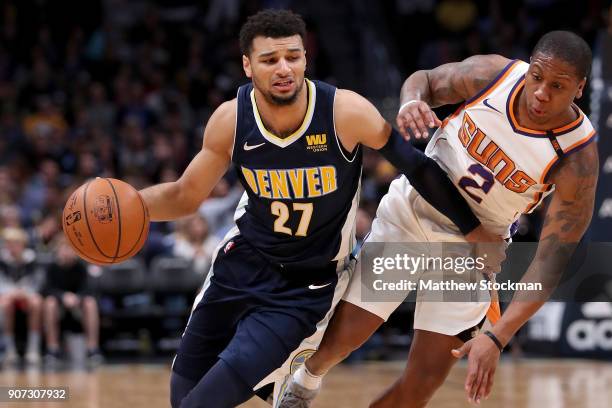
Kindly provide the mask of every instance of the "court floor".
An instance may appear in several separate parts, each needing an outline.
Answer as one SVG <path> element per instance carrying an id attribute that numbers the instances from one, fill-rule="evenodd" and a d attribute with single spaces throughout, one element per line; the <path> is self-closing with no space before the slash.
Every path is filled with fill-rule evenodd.
<path id="1" fill-rule="evenodd" d="M 552 407 L 556 408 L 575 407 L 603 408 L 612 406 L 612 363 L 581 360 L 550 360 L 529 359 L 517 361 L 504 360 L 498 370 L 492 397 L 480 404 L 484 407 L 519 407 L 532 408 Z M 70 400 L 59 403 L 0 403 L 0 407 L 29 408 L 37 407 L 80 408 L 124 407 L 133 408 L 168 408 L 168 385 L 169 367 L 165 365 L 130 365 L 105 365 L 92 372 L 83 371 L 47 372 L 35 369 L 25 370 L 5 369 L 0 372 L 0 386 L 28 386 L 69 387 Z M 401 373 L 403 366 L 401 362 L 362 363 L 337 367 L 326 378 L 323 390 L 314 408 L 345 408 L 364 407 Z M 466 370 L 465 361 L 454 368 L 448 380 L 429 406 L 442 408 L 467 407 L 462 386 Z M 268 406 L 259 400 L 253 399 L 240 408 L 264 408 Z"/>

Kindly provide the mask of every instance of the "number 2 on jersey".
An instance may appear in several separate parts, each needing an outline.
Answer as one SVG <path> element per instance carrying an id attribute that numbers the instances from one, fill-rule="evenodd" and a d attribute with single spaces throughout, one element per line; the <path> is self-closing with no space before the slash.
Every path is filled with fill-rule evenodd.
<path id="1" fill-rule="evenodd" d="M 288 205 L 280 201 L 273 201 L 271 205 L 271 211 L 273 215 L 278 216 L 274 223 L 274 231 L 290 235 L 301 236 L 306 236 L 313 211 L 313 203 L 293 203 L 293 211 L 301 211 L 302 213 L 298 227 L 294 235 L 290 228 L 285 225 L 289 217 L 289 209 Z"/>
<path id="2" fill-rule="evenodd" d="M 469 187 L 482 190 L 486 195 L 490 190 L 494 183 L 494 175 L 479 164 L 472 164 L 467 170 L 473 175 L 477 175 L 481 176 L 485 181 L 481 184 L 472 178 L 467 176 L 462 177 L 459 181 L 459 186 L 473 199 L 478 203 L 481 203 L 482 198 L 474 194 L 466 189 Z"/>

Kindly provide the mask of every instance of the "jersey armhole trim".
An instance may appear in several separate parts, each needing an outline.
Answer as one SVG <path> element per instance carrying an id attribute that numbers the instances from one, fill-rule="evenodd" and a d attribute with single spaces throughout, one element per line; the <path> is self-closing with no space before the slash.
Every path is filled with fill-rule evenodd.
<path id="1" fill-rule="evenodd" d="M 587 146 L 596 139 L 596 134 L 597 134 L 596 130 L 593 129 L 586 137 L 573 144 L 566 149 L 564 150 L 564 154 L 567 155 L 574 153 L 578 151 Z"/>
<path id="2" fill-rule="evenodd" d="M 332 101 L 332 120 L 333 124 L 334 134 L 339 150 L 346 161 L 350 163 L 354 161 L 357 156 L 358 152 L 361 147 L 360 143 L 357 144 L 352 153 L 352 158 L 348 159 L 347 154 L 350 156 L 352 152 L 348 152 L 342 145 L 339 139 L 338 134 L 336 127 L 335 116 L 335 100 L 337 89 L 334 89 L 334 95 Z"/>
<path id="3" fill-rule="evenodd" d="M 574 153 L 588 146 L 591 142 L 595 141 L 597 131 L 593 130 L 588 136 L 577 142 L 568 148 L 564 150 L 564 154 L 563 158 L 566 158 L 570 154 Z M 562 161 L 557 154 L 548 164 L 543 172 L 540 180 L 540 184 L 545 184 L 548 177 L 554 168 L 558 166 Z"/>

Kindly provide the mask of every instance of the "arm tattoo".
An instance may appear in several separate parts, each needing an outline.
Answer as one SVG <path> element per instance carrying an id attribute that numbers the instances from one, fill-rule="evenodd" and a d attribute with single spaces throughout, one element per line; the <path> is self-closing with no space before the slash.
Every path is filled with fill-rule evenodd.
<path id="1" fill-rule="evenodd" d="M 546 214 L 536 256 L 528 273 L 534 279 L 543 283 L 546 287 L 553 288 L 565 270 L 578 243 L 589 225 L 593 211 L 595 193 L 599 167 L 596 146 L 593 145 L 567 158 L 553 177 L 553 182 L 558 179 L 557 190 L 554 194 Z"/>

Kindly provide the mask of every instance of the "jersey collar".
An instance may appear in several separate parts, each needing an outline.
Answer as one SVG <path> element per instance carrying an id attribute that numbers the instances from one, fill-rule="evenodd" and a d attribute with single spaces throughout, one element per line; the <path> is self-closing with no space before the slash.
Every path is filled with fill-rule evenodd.
<path id="1" fill-rule="evenodd" d="M 533 137 L 547 137 L 547 131 L 541 130 L 535 130 L 524 127 L 519 124 L 515 116 L 514 107 L 515 102 L 520 92 L 524 88 L 525 82 L 525 75 L 521 76 L 513 87 L 509 95 L 506 105 L 506 110 L 507 116 L 514 132 L 523 135 Z M 584 115 L 582 111 L 573 104 L 572 103 L 572 108 L 578 112 L 578 118 L 566 125 L 551 130 L 554 135 L 557 136 L 570 132 L 579 127 L 582 123 L 584 119 Z"/>
<path id="2" fill-rule="evenodd" d="M 309 127 L 312 120 L 315 107 L 316 95 L 316 85 L 311 81 L 305 78 L 305 82 L 307 86 L 307 110 L 302 123 L 298 129 L 286 138 L 281 138 L 266 129 L 258 110 L 257 107 L 254 90 L 251 90 L 250 95 L 254 117 L 258 128 L 264 138 L 271 143 L 279 147 L 283 148 L 291 144 L 300 138 L 306 131 Z"/>

